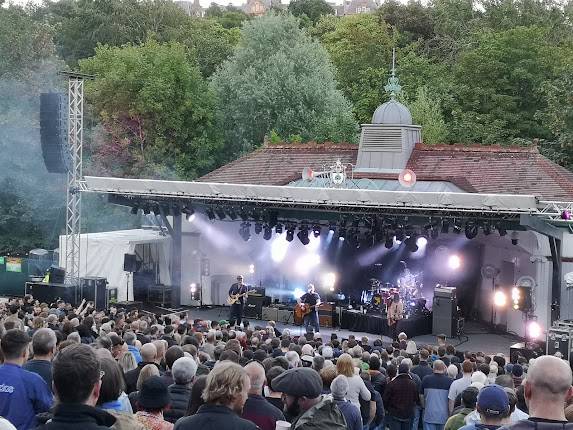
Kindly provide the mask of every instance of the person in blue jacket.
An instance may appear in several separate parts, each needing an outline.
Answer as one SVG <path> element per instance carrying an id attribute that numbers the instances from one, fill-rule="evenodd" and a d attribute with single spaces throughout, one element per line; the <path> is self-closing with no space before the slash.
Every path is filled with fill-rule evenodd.
<path id="1" fill-rule="evenodd" d="M 26 333 L 18 329 L 7 330 L 0 343 L 1 348 L 4 355 L 4 363 L 0 367 L 0 415 L 8 420 L 19 430 L 27 430 L 36 426 L 36 414 L 48 411 L 52 405 L 53 399 L 51 392 L 44 380 L 37 374 L 23 369 L 22 365 L 28 360 L 28 346 L 30 339 Z"/>

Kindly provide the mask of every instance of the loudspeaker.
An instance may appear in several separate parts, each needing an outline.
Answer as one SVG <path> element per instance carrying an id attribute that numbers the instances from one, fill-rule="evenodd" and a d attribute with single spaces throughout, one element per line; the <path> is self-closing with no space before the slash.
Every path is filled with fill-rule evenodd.
<path id="1" fill-rule="evenodd" d="M 42 153 L 47 170 L 51 173 L 66 173 L 72 165 L 70 152 L 67 139 L 67 110 L 65 97 L 59 93 L 44 93 L 40 95 L 40 132 Z"/>
<path id="2" fill-rule="evenodd" d="M 124 254 L 124 269 L 122 269 L 126 272 L 132 272 L 132 273 L 137 271 L 137 266 L 136 255 L 134 254 L 126 254 L 128 253 Z"/>
<path id="3" fill-rule="evenodd" d="M 292 310 L 280 309 L 279 308 L 278 313 L 277 320 L 275 321 L 280 322 L 286 324 L 293 323 L 294 318 Z"/>
<path id="4" fill-rule="evenodd" d="M 269 307 L 263 307 L 262 310 L 262 320 L 271 321 L 277 321 L 278 319 L 278 309 Z"/>
<path id="5" fill-rule="evenodd" d="M 59 284 L 63 284 L 65 280 L 65 270 L 66 269 L 55 266 L 51 266 L 48 270 L 49 276 L 49 282 L 52 283 Z"/>
<path id="6" fill-rule="evenodd" d="M 319 326 L 322 327 L 332 328 L 334 320 L 331 315 L 319 315 Z"/>
<path id="7" fill-rule="evenodd" d="M 107 303 L 107 279 L 99 277 L 88 277 L 84 278 L 81 278 L 80 285 L 81 283 L 81 298 L 94 303 L 96 310 L 102 310 L 106 309 Z"/>
<path id="8" fill-rule="evenodd" d="M 453 297 L 444 297 L 434 296 L 433 301 L 433 319 L 432 332 L 434 335 L 443 334 L 449 337 L 454 337 L 458 335 L 457 319 L 457 300 Z"/>
<path id="9" fill-rule="evenodd" d="M 249 296 L 249 297 L 244 307 L 244 315 L 247 317 L 260 319 L 262 315 L 262 311 L 264 299 L 264 297 L 253 296 Z"/>

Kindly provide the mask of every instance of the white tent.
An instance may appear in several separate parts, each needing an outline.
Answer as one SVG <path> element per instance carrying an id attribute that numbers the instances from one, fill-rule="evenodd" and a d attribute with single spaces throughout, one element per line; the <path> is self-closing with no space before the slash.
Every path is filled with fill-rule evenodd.
<path id="1" fill-rule="evenodd" d="M 94 276 L 107 278 L 110 287 L 118 289 L 118 301 L 133 300 L 133 282 L 128 273 L 123 270 L 124 254 L 138 253 L 144 245 L 150 245 L 151 258 L 158 263 L 159 271 L 159 277 L 164 285 L 171 285 L 170 270 L 171 242 L 170 237 L 161 235 L 157 230 L 132 229 L 128 230 L 83 234 L 80 238 L 80 277 L 89 277 Z M 60 251 L 60 267 L 66 267 L 66 239 L 63 235 L 59 237 Z"/>

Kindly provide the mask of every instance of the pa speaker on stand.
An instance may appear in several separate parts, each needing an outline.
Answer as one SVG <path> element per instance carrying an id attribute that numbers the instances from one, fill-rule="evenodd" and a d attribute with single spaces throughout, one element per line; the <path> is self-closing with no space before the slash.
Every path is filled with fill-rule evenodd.
<path id="1" fill-rule="evenodd" d="M 137 262 L 136 255 L 127 253 L 124 256 L 124 271 L 127 272 L 126 289 L 126 301 L 130 302 L 129 293 L 129 279 L 131 276 L 132 282 L 132 288 L 133 286 L 133 273 L 137 271 Z"/>

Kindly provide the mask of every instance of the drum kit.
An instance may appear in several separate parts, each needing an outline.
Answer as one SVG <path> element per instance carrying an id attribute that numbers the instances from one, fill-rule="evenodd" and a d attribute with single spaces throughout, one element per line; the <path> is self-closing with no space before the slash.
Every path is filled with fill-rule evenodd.
<path id="1" fill-rule="evenodd" d="M 419 275 L 413 275 L 406 279 L 399 279 L 397 285 L 392 283 L 382 283 L 377 279 L 374 278 L 370 279 L 370 284 L 369 288 L 362 291 L 361 298 L 361 303 L 372 311 L 386 312 L 392 301 L 395 294 L 399 294 L 406 307 L 411 303 L 416 302 L 420 295 L 422 284 L 418 282 Z"/>

